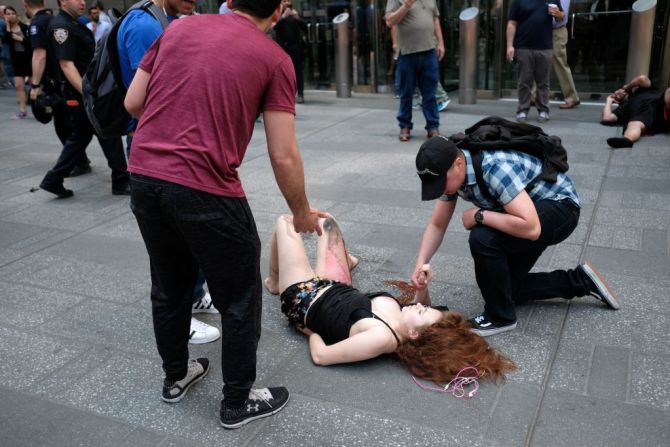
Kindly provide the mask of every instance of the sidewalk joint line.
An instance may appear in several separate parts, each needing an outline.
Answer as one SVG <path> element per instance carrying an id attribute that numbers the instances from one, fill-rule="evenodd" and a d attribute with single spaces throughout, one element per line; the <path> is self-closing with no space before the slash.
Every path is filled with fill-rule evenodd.
<path id="1" fill-rule="evenodd" d="M 545 369 L 545 372 L 540 389 L 541 394 L 537 403 L 530 421 L 529 428 L 524 444 L 525 447 L 531 447 L 533 437 L 541 409 L 545 399 L 547 388 L 554 366 L 564 332 L 572 301 L 568 300 L 565 312 L 558 332 L 558 336 L 552 349 L 548 364 Z M 609 152 L 598 190 L 598 193 L 593 207 L 593 211 L 591 216 L 580 252 L 579 258 L 580 262 L 584 259 L 585 252 L 593 230 L 598 208 L 602 198 L 605 181 L 610 168 L 614 150 L 608 149 Z"/>

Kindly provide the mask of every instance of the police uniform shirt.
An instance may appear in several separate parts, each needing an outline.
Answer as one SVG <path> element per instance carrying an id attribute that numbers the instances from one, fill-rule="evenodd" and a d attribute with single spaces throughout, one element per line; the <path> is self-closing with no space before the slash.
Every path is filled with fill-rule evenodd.
<path id="1" fill-rule="evenodd" d="M 60 10 L 59 14 L 52 19 L 49 26 L 49 39 L 50 45 L 48 50 L 53 51 L 53 56 L 55 61 L 66 60 L 73 61 L 76 68 L 80 75 L 84 75 L 94 55 L 95 49 L 95 42 L 93 34 L 86 26 L 81 24 L 74 18 L 65 12 Z M 67 81 L 58 63 L 58 71 L 59 75 L 63 81 Z"/>
<path id="2" fill-rule="evenodd" d="M 29 31 L 30 45 L 34 48 L 48 49 L 48 28 L 49 24 L 53 17 L 47 13 L 46 10 L 39 10 L 33 17 L 30 22 Z"/>
<path id="3" fill-rule="evenodd" d="M 49 37 L 48 28 L 50 23 L 53 18 L 46 10 L 39 10 L 33 17 L 30 22 L 29 29 L 29 33 L 30 45 L 35 49 L 42 49 L 47 50 L 47 58 L 41 82 L 47 89 L 51 89 L 55 87 L 56 77 L 56 66 L 49 48 Z"/>

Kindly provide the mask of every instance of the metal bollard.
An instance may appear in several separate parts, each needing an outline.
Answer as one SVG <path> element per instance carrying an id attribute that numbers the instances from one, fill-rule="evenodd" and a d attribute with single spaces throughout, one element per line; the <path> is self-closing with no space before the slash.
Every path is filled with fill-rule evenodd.
<path id="1" fill-rule="evenodd" d="M 459 16 L 459 46 L 460 56 L 459 79 L 459 104 L 476 104 L 477 74 L 477 42 L 479 13 L 479 9 L 475 7 L 471 7 L 462 11 Z"/>
<path id="2" fill-rule="evenodd" d="M 632 13 L 625 82 L 627 82 L 639 75 L 648 75 L 650 66 L 652 42 L 654 25 L 656 4 L 657 0 L 638 0 L 632 6 Z"/>
<path id="3" fill-rule="evenodd" d="M 342 13 L 333 18 L 333 23 L 336 34 L 336 55 L 335 60 L 336 82 L 336 97 L 351 97 L 351 59 L 350 50 L 349 27 L 349 13 Z"/>

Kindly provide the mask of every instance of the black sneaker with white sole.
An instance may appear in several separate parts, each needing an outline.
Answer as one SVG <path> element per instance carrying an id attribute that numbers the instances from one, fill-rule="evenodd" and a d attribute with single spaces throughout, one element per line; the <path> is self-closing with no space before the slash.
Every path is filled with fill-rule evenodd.
<path id="1" fill-rule="evenodd" d="M 221 404 L 220 416 L 221 424 L 225 429 L 236 429 L 254 420 L 273 415 L 282 410 L 289 400 L 290 395 L 288 391 L 285 387 L 275 387 L 271 388 L 254 389 L 250 390 L 248 398 L 241 407 L 230 407 L 226 405 L 225 400 Z"/>
<path id="2" fill-rule="evenodd" d="M 617 296 L 607 283 L 604 277 L 592 264 L 587 261 L 577 267 L 582 272 L 589 287 L 589 294 L 606 304 L 612 309 L 617 310 L 620 308 L 620 303 Z"/>
<path id="3" fill-rule="evenodd" d="M 469 320 L 472 326 L 471 331 L 479 335 L 484 337 L 497 334 L 515 329 L 517 326 L 516 322 L 510 324 L 504 325 L 497 325 L 492 322 L 487 318 L 485 314 L 482 314 L 478 316 Z"/>
<path id="4" fill-rule="evenodd" d="M 207 374 L 209 370 L 209 360 L 206 358 L 199 358 L 197 359 L 190 359 L 188 363 L 187 372 L 186 376 L 182 379 L 178 381 L 175 381 L 164 379 L 163 389 L 161 399 L 166 402 L 171 403 L 179 402 L 183 398 L 190 387 L 204 378 Z"/>

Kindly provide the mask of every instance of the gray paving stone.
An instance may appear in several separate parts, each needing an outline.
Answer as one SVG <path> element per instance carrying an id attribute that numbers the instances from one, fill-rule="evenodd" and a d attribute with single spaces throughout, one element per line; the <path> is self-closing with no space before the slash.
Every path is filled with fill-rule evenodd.
<path id="1" fill-rule="evenodd" d="M 559 390 L 568 391 L 578 394 L 586 394 L 586 388 L 589 377 L 589 372 L 591 361 L 593 354 L 593 347 L 589 345 L 585 345 L 574 347 L 569 347 L 562 343 L 559 347 L 553 364 L 548 383 L 548 387 Z"/>
<path id="2" fill-rule="evenodd" d="M 41 378 L 75 359 L 88 349 L 86 345 L 79 342 L 55 340 L 51 337 L 36 333 L 32 330 L 26 331 L 4 327 L 0 327 L 0 356 L 3 360 L 0 364 L 0 372 L 3 378 L 3 386 L 17 390 L 27 389 Z"/>
<path id="3" fill-rule="evenodd" d="M 588 247 L 586 251 L 586 258 L 591 260 L 596 263 L 601 271 L 605 272 L 609 271 L 624 275 L 635 276 L 649 280 L 656 279 L 667 279 L 670 275 L 670 256 L 664 253 L 650 252 L 644 252 L 596 247 Z"/>
<path id="4" fill-rule="evenodd" d="M 91 298 L 81 302 L 64 314 L 42 325 L 41 330 L 48 333 L 78 340 L 100 346 L 108 346 L 122 351 L 148 355 L 153 355 L 155 352 L 153 328 L 151 318 L 150 303 L 148 299 L 135 306 L 126 306 Z"/>
<path id="5" fill-rule="evenodd" d="M 634 332 L 638 330 L 637 325 L 633 320 L 633 311 L 624 307 L 618 312 L 605 307 L 600 301 L 589 297 L 571 299 L 567 319 L 565 324 L 561 343 L 565 343 L 567 348 L 582 348 L 594 345 L 617 347 L 628 349 L 632 347 L 632 337 Z"/>
<path id="6" fill-rule="evenodd" d="M 670 417 L 668 413 L 635 405 L 555 390 L 547 390 L 543 401 L 538 420 L 531 442 L 535 446 L 550 446 L 554 447 L 567 446 L 595 445 L 628 447 L 634 445 L 657 446 L 666 446 L 668 436 L 670 436 Z"/>
<path id="7" fill-rule="evenodd" d="M 325 368 L 305 364 L 297 359 L 293 364 L 287 363 L 278 377 L 278 381 L 285 384 L 297 393 L 313 399 L 351 407 L 384 418 L 398 417 L 397 409 L 402 408 L 402 419 L 411 423 L 440 428 L 467 437 L 477 437 L 483 435 L 487 415 L 499 391 L 496 386 L 486 383 L 481 384 L 475 399 L 466 400 L 460 399 L 448 394 L 434 393 L 422 390 L 413 383 L 409 374 L 401 365 L 390 358 L 379 358 L 373 360 L 350 365 L 338 365 Z M 347 390 L 341 393 L 331 393 L 332 389 Z"/>
<path id="8" fill-rule="evenodd" d="M 84 299 L 84 297 L 70 293 L 64 293 L 28 286 L 19 285 L 4 281 L 0 281 L 0 296 L 2 296 L 2 312 L 0 312 L 0 324 L 19 327 L 34 327 L 66 311 Z"/>
<path id="9" fill-rule="evenodd" d="M 640 250 L 642 242 L 642 229 L 638 228 L 621 228 L 619 227 L 614 230 L 612 248 L 627 250 Z"/>
<path id="10" fill-rule="evenodd" d="M 669 235 L 668 231 L 649 229 L 644 229 L 642 234 L 641 249 L 643 251 L 662 253 L 668 254 L 670 249 L 667 242 Z"/>
<path id="11" fill-rule="evenodd" d="M 611 178 L 607 177 L 604 179 L 603 188 L 609 191 L 630 191 L 650 193 L 655 193 L 659 191 L 668 191 L 670 187 L 670 180 L 666 179 L 658 179 L 636 178 L 626 176 L 625 178 Z"/>
<path id="12" fill-rule="evenodd" d="M 277 417 L 269 418 L 257 435 L 249 441 L 251 445 L 296 446 L 375 446 L 427 446 L 431 445 L 450 446 L 485 446 L 487 442 L 467 436 L 461 432 L 454 433 L 446 430 L 441 426 L 435 427 L 409 422 L 400 415 L 386 417 L 364 411 L 341 404 L 317 400 L 306 396 L 294 394 L 288 407 Z M 465 401 L 461 405 L 468 405 Z"/>
<path id="13" fill-rule="evenodd" d="M 484 438 L 492 445 L 506 446 L 523 445 L 529 430 L 532 417 L 541 395 L 540 387 L 514 383 L 510 383 L 502 389 L 498 400 L 492 414 L 490 423 Z"/>
<path id="14" fill-rule="evenodd" d="M 606 278 L 609 284 L 618 295 L 624 310 L 630 309 L 640 312 L 652 315 L 656 313 L 660 315 L 667 311 L 667 303 L 668 289 L 670 286 L 670 281 L 655 281 L 637 277 L 613 274 L 608 272 Z"/>
<path id="15" fill-rule="evenodd" d="M 153 432 L 139 428 L 135 428 L 122 439 L 119 444 L 120 446 L 135 447 L 156 447 L 163 444 L 161 443 L 165 440 L 165 436 L 157 434 Z"/>
<path id="16" fill-rule="evenodd" d="M 95 445 L 103 447 L 124 445 L 121 441 L 135 430 L 132 426 L 107 418 L 97 416 L 85 411 L 35 398 L 25 393 L 19 393 L 11 389 L 0 387 L 0 393 L 3 403 L 0 407 L 0 418 L 4 422 L 0 426 L 0 435 L 3 445 L 10 446 L 37 446 L 48 447 L 77 446 L 86 447 Z"/>
<path id="17" fill-rule="evenodd" d="M 218 414 L 221 396 L 220 382 L 209 377 L 190 389 L 188 395 L 178 404 L 166 404 L 160 400 L 162 374 L 157 356 L 152 360 L 117 355 L 99 365 L 97 369 L 77 382 L 74 386 L 57 395 L 60 401 L 92 413 L 113 418 L 134 426 L 139 426 L 151 431 L 168 435 L 181 437 L 186 433 L 196 434 L 200 445 L 239 444 L 250 432 L 258 429 L 252 425 L 242 429 L 233 431 L 226 431 L 219 425 Z M 110 381 L 110 376 L 116 379 Z"/>
<path id="18" fill-rule="evenodd" d="M 531 336 L 524 333 L 523 328 L 518 326 L 516 330 L 495 336 L 495 337 L 488 340 L 491 344 L 502 352 L 516 363 L 519 369 L 515 372 L 510 374 L 510 380 L 517 383 L 535 385 L 540 386 L 546 373 L 552 350 L 555 343 L 555 337 L 550 335 L 546 336 Z"/>
<path id="19" fill-rule="evenodd" d="M 3 234 L 0 238 L 0 249 L 8 247 L 27 238 L 31 237 L 40 232 L 44 231 L 44 228 L 36 226 L 0 221 L 0 234 Z"/>
<path id="20" fill-rule="evenodd" d="M 109 266 L 90 263 L 53 256 L 49 256 L 41 255 L 31 255 L 0 269 L 0 278 L 9 278 L 17 283 L 36 286 L 64 292 L 75 291 L 79 294 L 122 303 L 132 303 L 148 296 L 150 285 L 148 279 L 148 263 L 125 266 Z M 119 259 L 118 263 L 123 263 L 123 259 Z M 123 283 L 123 287 L 118 286 Z"/>
<path id="21" fill-rule="evenodd" d="M 631 384 L 630 400 L 633 402 L 648 405 L 664 411 L 670 410 L 670 392 L 667 386 L 667 372 L 670 367 L 670 356 L 664 356 L 639 353 L 632 353 Z"/>
<path id="22" fill-rule="evenodd" d="M 610 347 L 596 346 L 592 358 L 590 375 L 587 387 L 587 391 L 588 395 L 598 397 L 625 401 L 627 396 L 628 382 L 628 366 L 630 362 L 631 350 Z"/>

